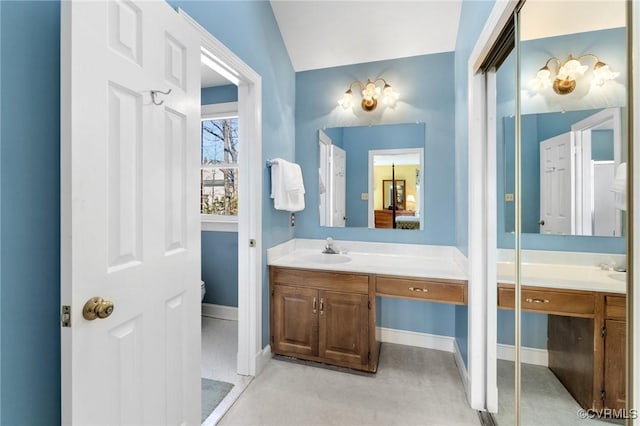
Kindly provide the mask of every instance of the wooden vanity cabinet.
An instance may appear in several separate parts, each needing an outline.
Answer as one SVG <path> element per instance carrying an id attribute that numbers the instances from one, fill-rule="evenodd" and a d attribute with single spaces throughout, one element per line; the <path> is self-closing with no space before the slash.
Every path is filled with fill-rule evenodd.
<path id="1" fill-rule="evenodd" d="M 548 313 L 548 366 L 576 400 L 583 408 L 598 410 L 604 409 L 619 410 L 625 408 L 626 397 L 625 392 L 626 375 L 625 362 L 626 310 L 626 297 L 622 295 L 582 290 L 571 290 L 523 286 L 521 294 L 521 304 L 523 311 Z M 498 308 L 513 309 L 515 292 L 512 284 L 498 284 Z"/>
<path id="2" fill-rule="evenodd" d="M 272 353 L 374 372 L 377 367 L 378 348 L 375 339 L 375 307 L 372 281 L 368 275 L 296 269 L 271 266 L 270 271 L 270 281 L 271 303 L 270 314 L 271 348 Z"/>
<path id="3" fill-rule="evenodd" d="M 604 406 L 616 410 L 620 410 L 626 408 L 626 366 L 625 362 L 626 348 L 626 298 L 622 296 L 607 295 L 605 298 L 605 316 L 603 334 L 604 357 L 603 398 Z"/>

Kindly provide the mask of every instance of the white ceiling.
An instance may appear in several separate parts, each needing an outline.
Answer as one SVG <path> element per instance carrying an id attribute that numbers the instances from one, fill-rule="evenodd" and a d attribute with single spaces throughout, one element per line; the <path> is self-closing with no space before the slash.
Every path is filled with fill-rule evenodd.
<path id="1" fill-rule="evenodd" d="M 295 71 L 301 71 L 451 51 L 455 50 L 462 0 L 405 0 L 387 1 L 365 0 L 269 0 Z"/>
<path id="2" fill-rule="evenodd" d="M 203 63 L 201 65 L 201 88 L 205 88 L 221 86 L 232 84 L 231 82 L 209 67 Z"/>

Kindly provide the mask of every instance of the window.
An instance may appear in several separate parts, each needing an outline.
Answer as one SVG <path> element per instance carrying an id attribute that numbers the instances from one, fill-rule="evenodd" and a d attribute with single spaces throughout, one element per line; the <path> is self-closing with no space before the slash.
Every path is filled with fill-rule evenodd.
<path id="1" fill-rule="evenodd" d="M 201 201 L 200 206 L 202 218 L 202 230 L 237 231 L 238 199 L 238 157 L 240 146 L 238 135 L 237 103 L 206 105 L 202 107 L 201 134 Z"/>

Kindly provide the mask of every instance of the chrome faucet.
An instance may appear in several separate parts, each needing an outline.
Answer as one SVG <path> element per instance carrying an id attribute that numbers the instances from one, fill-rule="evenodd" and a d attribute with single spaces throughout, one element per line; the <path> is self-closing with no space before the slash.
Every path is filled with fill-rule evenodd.
<path id="1" fill-rule="evenodd" d="M 321 252 L 324 254 L 335 254 L 339 253 L 333 248 L 333 239 L 330 237 L 329 236 L 326 240 L 326 242 L 324 250 Z"/>

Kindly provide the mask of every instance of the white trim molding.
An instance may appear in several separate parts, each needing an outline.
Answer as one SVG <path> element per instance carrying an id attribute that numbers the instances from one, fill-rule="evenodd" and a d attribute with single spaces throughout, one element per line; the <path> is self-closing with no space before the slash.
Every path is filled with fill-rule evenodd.
<path id="1" fill-rule="evenodd" d="M 230 81 L 238 86 L 238 101 L 237 105 L 239 121 L 238 130 L 243 140 L 250 141 L 239 153 L 239 171 L 242 177 L 239 183 L 239 203 L 242 207 L 238 214 L 238 354 L 237 373 L 243 375 L 255 375 L 257 370 L 257 355 L 262 352 L 262 198 L 262 173 L 264 166 L 262 162 L 262 80 L 260 75 L 256 72 L 183 10 L 179 8 L 178 13 L 191 25 L 200 36 L 202 56 L 206 58 L 207 63 Z"/>
<path id="2" fill-rule="evenodd" d="M 522 346 L 520 353 L 520 359 L 522 363 L 548 367 L 548 351 L 545 349 L 532 348 Z M 515 348 L 513 345 L 497 344 L 497 358 L 501 360 L 515 361 Z"/>
<path id="3" fill-rule="evenodd" d="M 238 321 L 238 309 L 237 307 L 221 305 L 205 303 L 201 303 L 201 315 L 207 317 L 220 319 L 225 320 Z"/>
<path id="4" fill-rule="evenodd" d="M 460 375 L 461 381 L 462 379 L 464 389 L 467 396 L 469 395 L 469 383 L 468 372 L 465 364 L 459 347 L 457 343 L 454 338 L 454 359 Z"/>
<path id="5" fill-rule="evenodd" d="M 468 184 L 468 360 L 467 366 L 469 375 L 468 399 L 472 409 L 497 412 L 496 329 L 497 325 L 495 310 L 497 299 L 495 262 L 497 247 L 495 233 L 497 220 L 496 203 L 497 198 L 495 161 L 496 151 L 494 134 L 488 121 L 491 113 L 487 106 L 488 92 L 487 84 L 493 84 L 486 74 L 480 73 L 480 67 L 504 27 L 515 11 L 518 0 L 497 0 L 468 60 L 468 165 L 469 169 Z"/>
<path id="6" fill-rule="evenodd" d="M 376 331 L 380 333 L 379 341 L 385 343 L 391 343 L 422 348 L 425 348 L 450 352 L 454 352 L 454 338 L 449 336 L 445 336 L 402 330 L 380 327 L 376 327 Z"/>
<path id="7" fill-rule="evenodd" d="M 268 345 L 260 351 L 257 355 L 255 360 L 256 366 L 256 371 L 255 376 L 261 373 L 266 365 L 272 358 L 270 345 Z"/>

